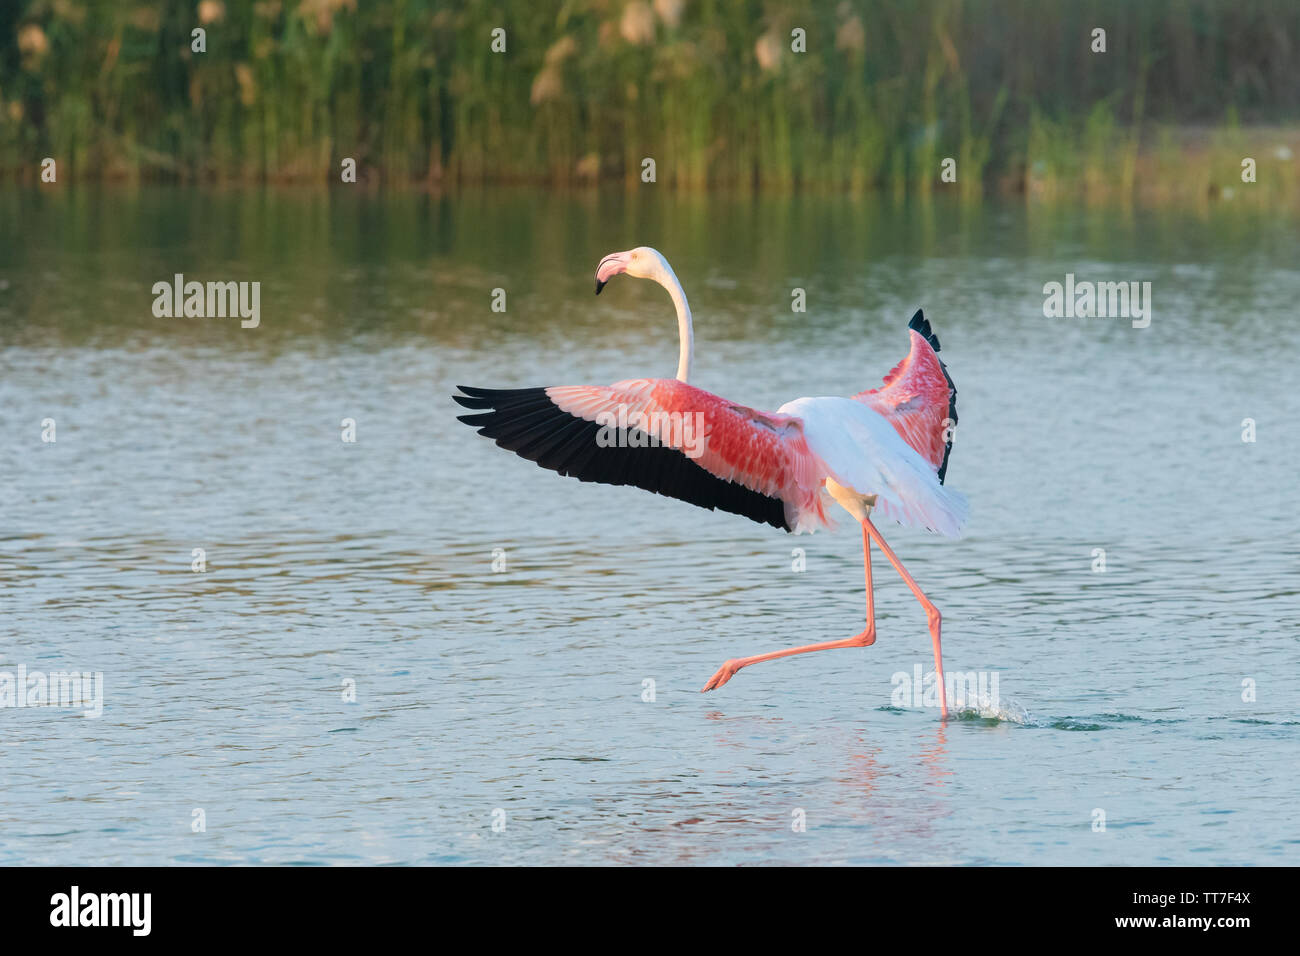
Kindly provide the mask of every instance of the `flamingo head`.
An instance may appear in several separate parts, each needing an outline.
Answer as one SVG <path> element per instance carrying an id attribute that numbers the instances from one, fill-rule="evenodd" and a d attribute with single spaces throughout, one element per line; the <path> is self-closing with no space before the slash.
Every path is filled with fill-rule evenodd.
<path id="1" fill-rule="evenodd" d="M 659 278 L 667 268 L 667 264 L 660 252 L 650 247 L 642 246 L 626 251 L 609 254 L 600 261 L 595 276 L 595 293 L 599 295 L 608 280 L 619 273 L 639 278 Z"/>

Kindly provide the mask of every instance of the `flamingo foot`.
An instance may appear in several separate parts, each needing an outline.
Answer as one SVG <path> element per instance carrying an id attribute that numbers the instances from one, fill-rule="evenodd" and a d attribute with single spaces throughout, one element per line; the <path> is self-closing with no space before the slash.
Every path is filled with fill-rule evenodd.
<path id="1" fill-rule="evenodd" d="M 717 689 L 724 685 L 735 675 L 742 665 L 740 661 L 732 659 L 725 662 L 715 673 L 701 690 L 702 693 Z"/>

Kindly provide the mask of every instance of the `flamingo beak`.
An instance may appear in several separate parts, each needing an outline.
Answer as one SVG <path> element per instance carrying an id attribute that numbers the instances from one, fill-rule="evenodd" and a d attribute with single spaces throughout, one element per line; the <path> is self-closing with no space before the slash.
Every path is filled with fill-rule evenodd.
<path id="1" fill-rule="evenodd" d="M 608 255 L 602 259 L 598 266 L 595 277 L 595 294 L 599 295 L 603 288 L 613 276 L 626 272 L 629 261 L 629 252 L 620 252 Z"/>

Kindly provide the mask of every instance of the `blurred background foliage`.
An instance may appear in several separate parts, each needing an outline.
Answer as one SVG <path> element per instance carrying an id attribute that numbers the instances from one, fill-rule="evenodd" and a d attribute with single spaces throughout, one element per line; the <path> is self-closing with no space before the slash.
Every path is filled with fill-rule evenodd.
<path id="1" fill-rule="evenodd" d="M 43 156 L 58 159 L 60 180 L 338 183 L 341 160 L 355 158 L 361 182 L 455 188 L 468 184 L 522 182 L 574 187 L 610 179 L 639 186 L 643 157 L 655 158 L 658 183 L 684 189 L 887 191 L 901 196 L 949 190 L 971 199 L 992 190 L 1039 196 L 1216 196 L 1241 190 L 1241 158 L 1257 159 L 1260 197 L 1269 202 L 1296 199 L 1300 94 L 1300 4 L 1292 0 L 854 0 L 800 3 L 775 0 L 203 0 L 199 2 L 12 0 L 0 4 L 0 177 L 36 181 Z M 957 160 L 957 184 L 939 181 L 944 157 Z M 190 50 L 195 27 L 206 30 L 206 53 Z M 1106 53 L 1091 51 L 1096 27 L 1106 30 Z M 795 29 L 806 32 L 806 52 L 791 51 Z M 505 29 L 505 53 L 492 50 L 493 30 Z"/>

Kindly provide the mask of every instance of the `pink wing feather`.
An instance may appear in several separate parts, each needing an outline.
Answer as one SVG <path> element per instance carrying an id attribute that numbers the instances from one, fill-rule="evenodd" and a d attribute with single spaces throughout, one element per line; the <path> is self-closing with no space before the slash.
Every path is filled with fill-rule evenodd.
<path id="1" fill-rule="evenodd" d="M 919 310 L 910 325 L 911 348 L 908 356 L 887 374 L 881 387 L 861 392 L 851 397 L 867 405 L 888 419 L 902 438 L 936 468 L 940 482 L 944 480 L 953 431 L 957 421 L 955 387 L 937 354 L 939 342 Z"/>
<path id="2" fill-rule="evenodd" d="M 554 403 L 569 414 L 594 422 L 601 415 L 616 417 L 622 412 L 627 420 L 635 414 L 644 422 L 643 428 L 666 446 L 685 452 L 688 444 L 671 415 L 688 416 L 704 430 L 699 455 L 692 459 L 696 465 L 717 478 L 740 485 L 763 496 L 782 499 L 786 506 L 787 527 L 796 531 L 829 525 L 819 492 L 827 470 L 807 446 L 800 420 L 793 416 L 765 412 L 734 403 L 719 396 L 674 379 L 632 379 L 606 386 L 562 386 L 545 389 Z"/>
<path id="3" fill-rule="evenodd" d="M 710 509 L 721 509 L 794 532 L 829 525 L 820 491 L 828 470 L 808 446 L 800 418 L 748 408 L 674 379 L 636 379 L 605 386 L 572 386 L 503 390 L 460 387 L 465 394 L 454 396 L 457 402 L 478 412 L 460 418 L 503 447 L 556 472 L 588 481 L 636 486 Z"/>

